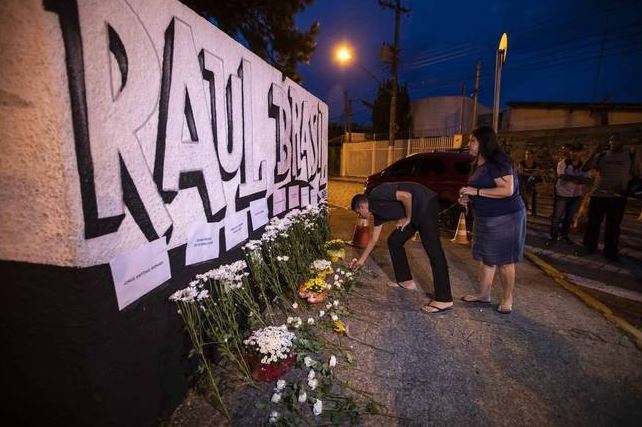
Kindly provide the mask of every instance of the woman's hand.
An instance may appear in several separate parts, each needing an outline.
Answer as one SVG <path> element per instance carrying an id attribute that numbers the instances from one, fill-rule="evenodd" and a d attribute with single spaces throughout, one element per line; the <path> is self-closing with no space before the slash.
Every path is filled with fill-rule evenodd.
<path id="1" fill-rule="evenodd" d="M 467 207 L 470 201 L 470 199 L 468 195 L 460 195 L 458 202 L 461 206 L 466 207 Z"/>
<path id="2" fill-rule="evenodd" d="M 474 187 L 468 186 L 464 186 L 466 187 L 462 187 L 459 191 L 460 197 L 463 196 L 472 196 L 477 195 L 478 189 Z"/>
<path id="3" fill-rule="evenodd" d="M 399 219 L 396 224 L 396 228 L 400 230 L 401 231 L 403 231 L 405 227 L 409 224 L 410 224 L 410 218 L 406 217 L 405 218 Z"/>

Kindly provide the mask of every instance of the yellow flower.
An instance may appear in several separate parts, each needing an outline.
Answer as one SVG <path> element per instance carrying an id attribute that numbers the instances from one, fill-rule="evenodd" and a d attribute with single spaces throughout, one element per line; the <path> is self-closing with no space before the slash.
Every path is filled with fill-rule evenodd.
<path id="1" fill-rule="evenodd" d="M 318 293 L 325 291 L 328 288 L 324 279 L 321 275 L 319 275 L 307 281 L 304 286 L 305 290 L 307 290 L 311 292 Z"/>
<path id="2" fill-rule="evenodd" d="M 347 327 L 344 322 L 340 320 L 337 320 L 332 323 L 332 327 L 334 331 L 342 335 L 347 335 L 348 331 Z"/>

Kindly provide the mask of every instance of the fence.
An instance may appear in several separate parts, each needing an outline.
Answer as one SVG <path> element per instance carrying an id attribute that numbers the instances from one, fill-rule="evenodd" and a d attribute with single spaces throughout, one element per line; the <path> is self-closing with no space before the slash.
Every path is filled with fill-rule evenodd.
<path id="1" fill-rule="evenodd" d="M 379 141 L 370 141 L 354 143 L 343 143 L 341 153 L 341 176 L 347 176 L 366 177 L 384 168 L 388 165 L 388 154 L 389 148 L 387 140 Z M 420 152 L 439 151 L 461 148 L 462 144 L 462 135 L 458 135 L 435 137 L 429 137 L 399 140 L 395 140 L 392 149 L 392 163 L 411 154 Z"/>

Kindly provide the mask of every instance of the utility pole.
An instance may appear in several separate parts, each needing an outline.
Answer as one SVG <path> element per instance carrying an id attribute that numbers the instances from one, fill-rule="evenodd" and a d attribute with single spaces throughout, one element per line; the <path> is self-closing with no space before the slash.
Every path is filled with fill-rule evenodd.
<path id="1" fill-rule="evenodd" d="M 349 130 L 350 110 L 348 94 L 347 90 L 344 90 L 344 142 L 348 141 L 349 143 Z"/>
<path id="2" fill-rule="evenodd" d="M 348 142 L 352 142 L 352 100 L 348 98 Z"/>
<path id="3" fill-rule="evenodd" d="M 388 164 L 392 163 L 392 156 L 394 145 L 396 129 L 396 114 L 397 104 L 398 82 L 398 64 L 400 47 L 399 46 L 399 33 L 400 13 L 409 13 L 410 9 L 401 7 L 401 0 L 397 0 L 393 3 L 389 1 L 379 0 L 379 4 L 383 7 L 395 10 L 394 44 L 392 48 L 391 66 L 392 76 L 391 88 L 390 109 L 389 132 L 388 159 Z"/>
<path id="4" fill-rule="evenodd" d="M 464 119 L 465 108 L 466 92 L 466 87 L 465 83 L 462 83 L 461 88 L 461 101 L 460 120 L 459 133 L 463 135 Z"/>
<path id="5" fill-rule="evenodd" d="M 479 59 L 476 64 L 475 75 L 475 88 L 473 98 L 473 107 L 472 130 L 476 129 L 478 120 L 478 102 L 480 86 L 481 62 Z"/>

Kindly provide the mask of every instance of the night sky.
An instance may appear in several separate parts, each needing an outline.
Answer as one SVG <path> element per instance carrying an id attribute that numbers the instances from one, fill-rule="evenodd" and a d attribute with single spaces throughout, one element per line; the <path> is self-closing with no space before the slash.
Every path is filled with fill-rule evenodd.
<path id="1" fill-rule="evenodd" d="M 642 103 L 642 1 L 628 0 L 612 1 L 508 0 L 473 1 L 467 0 L 407 0 L 401 3 L 412 10 L 409 16 L 401 16 L 401 44 L 400 83 L 408 82 L 411 100 L 436 95 L 460 95 L 462 82 L 466 84 L 468 94 L 472 94 L 474 86 L 474 68 L 477 58 L 482 60 L 480 103 L 490 107 L 492 103 L 495 51 L 502 33 L 507 31 L 509 39 L 508 54 L 502 81 L 502 105 L 507 101 L 632 102 Z M 314 19 L 321 23 L 317 49 L 309 63 L 300 66 L 305 88 L 329 104 L 331 121 L 343 122 L 343 92 L 346 88 L 353 101 L 354 122 L 370 123 L 370 110 L 361 103 L 361 99 L 372 101 L 376 94 L 377 82 L 358 66 L 341 67 L 332 60 L 334 46 L 344 41 L 352 46 L 355 59 L 379 79 L 389 77 L 390 70 L 379 61 L 379 50 L 382 42 L 393 42 L 394 11 L 379 6 L 377 0 L 317 0 L 296 18 L 298 25 L 307 27 Z"/>

